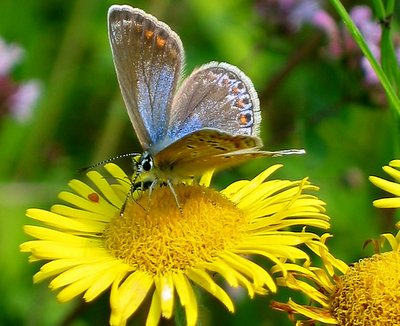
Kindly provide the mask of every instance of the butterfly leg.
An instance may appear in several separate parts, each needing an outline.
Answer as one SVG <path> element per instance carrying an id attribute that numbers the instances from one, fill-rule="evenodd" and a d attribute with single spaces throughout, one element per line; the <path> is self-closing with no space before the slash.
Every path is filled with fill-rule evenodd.
<path id="1" fill-rule="evenodd" d="M 176 193 L 170 180 L 167 180 L 167 184 L 171 191 L 174 197 L 178 208 L 181 214 L 182 216 L 183 214 L 183 210 L 179 202 L 178 197 Z"/>
<path id="2" fill-rule="evenodd" d="M 126 206 L 129 198 L 132 197 L 133 199 L 133 192 L 138 188 L 135 188 L 135 183 L 132 182 L 129 190 L 127 194 L 124 202 L 120 209 L 120 217 L 123 217 Z"/>
<path id="3" fill-rule="evenodd" d="M 141 208 L 145 210 L 145 209 L 134 197 L 135 190 L 136 191 L 144 192 L 145 183 L 141 180 L 140 181 L 140 185 L 136 185 L 138 184 L 136 182 L 137 178 L 134 178 L 134 181 L 131 181 L 130 188 L 127 194 L 124 202 L 120 209 L 120 217 L 123 217 L 126 206 L 129 199 L 131 196 L 131 199 L 137 203 Z"/>
<path id="4" fill-rule="evenodd" d="M 133 187 L 134 189 L 134 184 L 132 183 L 128 192 L 126 196 L 125 200 L 120 209 L 120 217 L 123 217 L 124 213 L 129 197 L 131 197 L 134 190 Z"/>
<path id="5" fill-rule="evenodd" d="M 144 192 L 145 183 L 144 182 L 141 177 L 142 171 L 140 167 L 138 161 L 141 157 L 138 155 L 133 156 L 132 154 L 132 161 L 134 169 L 134 173 L 131 181 L 131 185 L 128 193 L 124 203 L 121 208 L 120 212 L 120 216 L 123 216 L 124 211 L 129 197 L 132 197 L 132 201 L 133 199 L 141 208 L 145 210 L 145 209 L 140 203 L 135 200 L 133 196 L 135 191 L 139 190 L 140 188 L 140 192 Z M 140 186 L 137 186 L 138 180 L 139 178 Z"/>
<path id="6" fill-rule="evenodd" d="M 158 179 L 154 179 L 151 184 L 149 188 L 148 205 L 148 210 L 150 209 L 151 203 L 151 197 L 154 187 L 157 186 L 158 182 Z"/>

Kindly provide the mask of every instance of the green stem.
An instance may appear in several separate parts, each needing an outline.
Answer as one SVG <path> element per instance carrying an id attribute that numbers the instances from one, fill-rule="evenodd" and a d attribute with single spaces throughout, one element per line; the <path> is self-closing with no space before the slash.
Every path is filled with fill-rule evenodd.
<path id="1" fill-rule="evenodd" d="M 396 53 L 392 39 L 391 34 L 390 22 L 393 15 L 394 5 L 392 1 L 388 1 L 386 8 L 382 10 L 377 11 L 378 19 L 382 22 L 381 51 L 381 59 L 382 67 L 396 91 L 397 92 L 399 91 L 400 83 L 400 70 L 398 66 L 398 62 Z M 383 9 L 383 4 L 380 0 L 381 6 Z"/>
<path id="2" fill-rule="evenodd" d="M 392 14 L 394 12 L 395 4 L 395 0 L 388 0 L 386 7 L 386 12 Z"/>
<path id="3" fill-rule="evenodd" d="M 380 0 L 372 0 L 373 6 L 374 6 L 374 10 L 376 13 L 378 17 L 384 17 L 386 16 L 385 13 L 386 12 L 384 6 L 383 7 L 383 2 Z"/>
<path id="4" fill-rule="evenodd" d="M 365 56 L 367 58 L 378 77 L 388 97 L 390 102 L 395 110 L 396 110 L 398 115 L 400 115 L 400 101 L 395 91 L 385 73 L 380 65 L 375 58 L 359 30 L 353 22 L 346 10 L 343 6 L 340 0 L 330 0 L 332 5 L 333 5 L 341 17 L 344 23 L 347 27 L 353 38 L 358 45 Z"/>

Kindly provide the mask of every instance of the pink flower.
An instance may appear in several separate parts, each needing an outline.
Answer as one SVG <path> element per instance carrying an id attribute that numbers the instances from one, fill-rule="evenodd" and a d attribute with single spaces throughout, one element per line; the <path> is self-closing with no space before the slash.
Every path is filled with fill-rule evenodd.
<path id="1" fill-rule="evenodd" d="M 40 87 L 39 82 L 33 80 L 25 82 L 19 83 L 13 79 L 10 73 L 15 65 L 19 63 L 23 56 L 23 52 L 22 48 L 14 44 L 7 45 L 5 41 L 0 38 L 0 117 L 9 115 L 20 122 L 24 122 L 30 119 L 32 113 L 40 94 Z"/>
<path id="2" fill-rule="evenodd" d="M 35 80 L 32 80 L 25 83 L 21 84 L 14 94 L 12 94 L 9 100 L 10 105 L 11 113 L 14 118 L 20 122 L 26 121 L 30 119 L 32 115 L 34 106 L 35 106 L 39 98 L 41 88 L 39 82 Z"/>
<path id="3" fill-rule="evenodd" d="M 4 76 L 8 74 L 15 64 L 16 64 L 20 61 L 23 56 L 23 49 L 18 46 L 14 44 L 8 45 L 6 44 L 4 40 L 0 38 L 0 76 Z"/>

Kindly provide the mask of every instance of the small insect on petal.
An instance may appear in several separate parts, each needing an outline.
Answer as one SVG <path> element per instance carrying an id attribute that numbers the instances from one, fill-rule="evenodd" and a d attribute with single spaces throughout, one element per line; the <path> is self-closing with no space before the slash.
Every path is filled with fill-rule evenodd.
<path id="1" fill-rule="evenodd" d="M 93 202 L 98 203 L 100 199 L 99 195 L 98 194 L 94 192 L 95 193 L 91 193 L 88 195 L 88 199 Z"/>

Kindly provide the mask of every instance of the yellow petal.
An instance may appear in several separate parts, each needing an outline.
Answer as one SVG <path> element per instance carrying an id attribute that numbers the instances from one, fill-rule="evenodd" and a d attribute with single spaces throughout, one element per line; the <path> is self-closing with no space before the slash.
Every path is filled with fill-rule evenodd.
<path id="1" fill-rule="evenodd" d="M 374 176 L 370 176 L 369 179 L 374 185 L 384 190 L 397 196 L 400 196 L 400 184 L 393 182 L 380 178 Z"/>
<path id="2" fill-rule="evenodd" d="M 255 253 L 259 254 L 262 252 L 264 252 L 276 255 L 278 257 L 284 257 L 293 261 L 296 259 L 307 259 L 308 255 L 302 250 L 295 247 L 278 245 L 276 246 L 271 245 L 265 246 L 261 245 L 255 246 L 257 245 L 249 245 L 243 244 L 233 251 L 240 254 L 251 254 Z"/>
<path id="3" fill-rule="evenodd" d="M 222 259 L 218 259 L 220 260 L 216 260 L 212 263 L 206 264 L 201 264 L 201 266 L 210 271 L 218 273 L 226 280 L 229 285 L 235 288 L 239 286 L 239 284 L 243 286 L 247 289 L 248 293 L 251 298 L 254 296 L 254 285 L 243 275 L 229 264 Z"/>
<path id="4" fill-rule="evenodd" d="M 31 236 L 41 240 L 46 240 L 60 242 L 60 243 L 64 242 L 70 245 L 84 246 L 89 245 L 90 247 L 90 242 L 93 242 L 93 240 L 83 237 L 73 235 L 65 232 L 59 231 L 45 227 L 35 226 L 29 225 L 25 225 L 23 228 L 25 233 Z M 101 243 L 96 241 L 96 245 Z"/>
<path id="5" fill-rule="evenodd" d="M 91 276 L 100 276 L 104 271 L 113 266 L 114 261 L 101 261 L 101 262 L 89 264 L 79 265 L 75 267 L 71 268 L 64 272 L 59 275 L 50 282 L 50 288 L 55 289 L 62 287 L 86 277 Z"/>
<path id="6" fill-rule="evenodd" d="M 87 290 L 83 298 L 88 302 L 94 299 L 104 291 L 110 287 L 116 279 L 118 279 L 120 275 L 124 275 L 129 271 L 129 267 L 117 261 L 115 261 L 113 265 L 96 278 Z"/>
<path id="7" fill-rule="evenodd" d="M 174 302 L 174 285 L 172 276 L 172 272 L 168 272 L 164 275 L 156 276 L 154 280 L 157 289 L 160 296 L 160 300 L 161 306 L 162 316 L 168 319 L 172 316 L 173 312 Z"/>
<path id="8" fill-rule="evenodd" d="M 221 260 L 215 260 L 211 263 L 202 263 L 195 267 L 200 267 L 205 269 L 209 271 L 218 273 L 226 280 L 229 285 L 233 287 L 237 287 L 238 285 L 238 281 L 235 274 L 233 269 L 231 268 Z"/>
<path id="9" fill-rule="evenodd" d="M 269 273 L 259 266 L 251 261 L 240 256 L 229 252 L 225 252 L 225 255 L 221 256 L 225 259 L 224 260 L 228 261 L 231 266 L 240 271 L 252 279 L 254 284 L 255 288 L 260 288 L 266 285 L 272 292 L 276 292 L 276 286 L 274 282 Z"/>
<path id="10" fill-rule="evenodd" d="M 250 278 L 253 280 L 253 279 L 257 278 L 256 272 L 252 270 L 251 265 L 250 267 L 247 263 L 247 259 L 244 258 L 236 254 L 229 251 L 225 251 L 225 252 L 220 254 L 220 257 L 225 260 L 228 264 L 237 270 L 241 273 Z"/>
<path id="11" fill-rule="evenodd" d="M 55 213 L 39 209 L 28 209 L 25 215 L 31 218 L 42 222 L 52 227 L 53 227 L 65 230 L 77 231 L 82 232 L 99 233 L 104 230 L 104 223 L 92 221 L 80 221 L 65 217 Z"/>
<path id="12" fill-rule="evenodd" d="M 87 211 L 111 216 L 115 216 L 119 211 L 120 207 L 116 207 L 109 204 L 105 201 L 101 202 L 92 202 L 87 199 L 73 193 L 64 191 L 59 193 L 58 197 L 63 200 L 75 206 Z"/>
<path id="13" fill-rule="evenodd" d="M 157 289 L 158 288 L 156 288 L 153 294 L 151 303 L 148 315 L 146 322 L 146 326 L 157 326 L 159 323 L 161 316 L 161 306 L 160 295 Z"/>
<path id="14" fill-rule="evenodd" d="M 393 167 L 400 168 L 400 160 L 396 159 L 398 160 L 393 160 L 389 162 L 389 165 Z"/>
<path id="15" fill-rule="evenodd" d="M 309 318 L 314 320 L 319 321 L 325 324 L 330 324 L 337 325 L 338 321 L 330 315 L 329 311 L 330 310 L 313 307 L 308 307 L 301 305 L 296 304 L 296 303 L 291 300 L 289 300 L 288 304 L 293 310 Z"/>
<path id="16" fill-rule="evenodd" d="M 398 182 L 400 181 L 400 172 L 399 170 L 394 168 L 390 166 L 385 166 L 384 165 L 383 170 Z"/>
<path id="17" fill-rule="evenodd" d="M 378 208 L 400 208 L 400 197 L 397 197 L 393 198 L 388 198 L 378 199 L 373 201 L 373 205 Z"/>
<path id="18" fill-rule="evenodd" d="M 234 312 L 233 302 L 225 291 L 215 283 L 213 279 L 204 271 L 197 269 L 191 268 L 187 273 L 189 278 L 194 282 L 210 293 L 222 302 L 227 308 L 230 312 Z"/>
<path id="19" fill-rule="evenodd" d="M 108 163 L 104 167 L 115 179 L 123 188 L 125 191 L 125 193 L 128 193 L 130 189 L 131 185 L 131 178 L 127 176 L 123 170 L 117 165 L 112 163 Z"/>
<path id="20" fill-rule="evenodd" d="M 96 171 L 89 171 L 87 174 L 88 177 L 95 185 L 104 195 L 110 203 L 116 207 L 120 208 L 121 207 L 123 203 L 120 198 L 116 195 L 110 184 L 106 179 L 106 178 Z"/>
<path id="21" fill-rule="evenodd" d="M 61 273 L 69 269 L 79 265 L 88 263 L 88 259 L 84 258 L 85 259 L 79 259 L 73 258 L 71 259 L 61 259 L 53 260 L 43 265 L 40 269 L 40 271 L 35 274 L 33 279 L 35 283 L 39 282 L 45 279 Z M 92 261 L 95 262 L 97 258 Z"/>
<path id="22" fill-rule="evenodd" d="M 74 282 L 70 284 L 64 288 L 58 293 L 57 298 L 60 302 L 66 302 L 72 299 L 78 295 L 84 292 L 93 282 L 96 277 L 96 275 L 90 275 Z"/>
<path id="23" fill-rule="evenodd" d="M 198 315 L 198 310 L 196 297 L 194 292 L 192 286 L 186 277 L 182 272 L 178 272 L 173 274 L 173 279 L 180 301 L 186 312 L 186 320 L 188 326 L 195 326 L 197 321 Z"/>
<path id="24" fill-rule="evenodd" d="M 64 205 L 56 204 L 51 207 L 51 211 L 57 214 L 67 217 L 85 220 L 91 220 L 104 222 L 109 223 L 113 216 L 110 216 L 106 214 L 102 214 L 85 211 L 84 210 L 71 207 Z"/>
<path id="25" fill-rule="evenodd" d="M 199 182 L 199 184 L 205 187 L 209 187 L 210 186 L 212 177 L 214 173 L 214 169 L 211 170 L 207 171 L 202 175 L 202 176 Z"/>
<path id="26" fill-rule="evenodd" d="M 285 279 L 289 288 L 297 290 L 307 294 L 311 300 L 313 300 L 317 302 L 324 307 L 327 308 L 329 307 L 329 298 L 321 292 L 319 288 L 315 288 L 315 286 L 311 285 L 308 283 L 304 281 L 294 278 L 290 273 Z"/>
<path id="27" fill-rule="evenodd" d="M 389 242 L 389 244 L 391 247 L 393 251 L 399 250 L 398 249 L 400 245 L 397 238 L 392 235 L 394 234 L 386 233 L 385 234 L 381 234 L 380 238 Z"/>
<path id="28" fill-rule="evenodd" d="M 236 200 L 235 202 L 234 197 L 238 191 L 247 186 L 247 184 L 251 181 L 245 180 L 239 180 L 229 185 L 224 189 L 221 192 L 221 194 L 225 196 L 231 200 L 232 201 L 236 203 L 239 200 Z"/>
<path id="29" fill-rule="evenodd" d="M 124 280 L 118 289 L 118 293 L 110 294 L 115 299 L 111 302 L 112 306 L 112 309 L 116 309 L 121 311 L 121 318 L 124 320 L 128 319 L 137 309 L 143 301 L 149 292 L 154 283 L 152 277 L 146 273 L 137 271 L 129 275 L 126 280 Z M 112 291 L 115 290 L 113 286 Z"/>
<path id="30" fill-rule="evenodd" d="M 99 247 L 89 247 L 67 246 L 66 244 L 50 241 L 39 240 L 37 241 L 30 241 L 29 244 L 35 244 L 37 245 L 31 248 L 31 252 L 37 257 L 41 259 L 48 259 L 46 260 L 69 258 L 88 258 L 95 257 L 99 259 L 109 259 L 110 257 L 109 253 L 103 248 Z M 24 243 L 25 246 L 28 242 Z"/>

